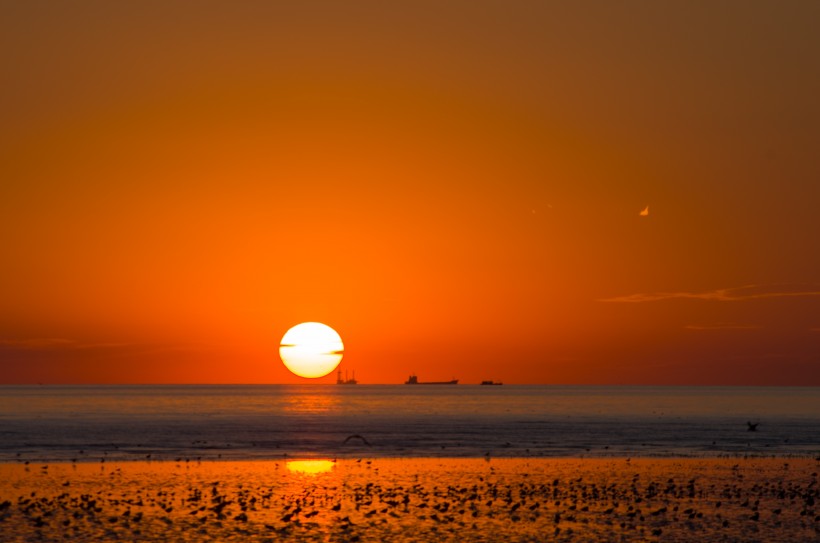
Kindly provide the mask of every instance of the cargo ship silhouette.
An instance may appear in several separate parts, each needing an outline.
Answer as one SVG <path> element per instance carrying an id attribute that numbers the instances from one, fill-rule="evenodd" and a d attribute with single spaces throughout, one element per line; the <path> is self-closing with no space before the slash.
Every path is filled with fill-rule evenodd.
<path id="1" fill-rule="evenodd" d="M 408 379 L 404 384 L 409 385 L 454 385 L 458 384 L 458 379 L 453 379 L 449 381 L 425 382 L 419 381 L 417 376 L 415 374 L 411 374 Z"/>

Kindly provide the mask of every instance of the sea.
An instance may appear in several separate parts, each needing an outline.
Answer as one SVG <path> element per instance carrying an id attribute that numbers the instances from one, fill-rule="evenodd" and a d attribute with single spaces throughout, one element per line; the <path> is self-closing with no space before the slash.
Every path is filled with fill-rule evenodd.
<path id="1" fill-rule="evenodd" d="M 94 462 L 140 460 L 174 460 L 178 461 L 313 458 L 445 457 L 450 458 L 537 457 L 719 457 L 772 456 L 817 457 L 820 453 L 820 387 L 741 387 L 393 385 L 312 385 L 0 386 L 0 462 Z"/>

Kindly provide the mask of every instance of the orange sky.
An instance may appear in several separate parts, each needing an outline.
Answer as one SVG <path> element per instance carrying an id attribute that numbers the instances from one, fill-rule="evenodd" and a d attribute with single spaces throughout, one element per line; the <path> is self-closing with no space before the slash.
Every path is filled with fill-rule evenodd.
<path id="1" fill-rule="evenodd" d="M 447 2 L 162 2 L 19 2 L 0 5 L 0 383 L 302 383 L 278 361 L 278 342 L 288 327 L 303 321 L 321 321 L 337 329 L 347 346 L 341 368 L 354 370 L 362 383 L 399 383 L 414 371 L 423 379 L 502 380 L 507 383 L 820 384 L 820 34 L 820 4 L 763 2 Z"/>

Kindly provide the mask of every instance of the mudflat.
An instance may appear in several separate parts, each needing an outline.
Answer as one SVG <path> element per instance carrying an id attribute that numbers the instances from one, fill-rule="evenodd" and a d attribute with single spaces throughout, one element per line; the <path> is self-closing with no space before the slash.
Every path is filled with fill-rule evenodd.
<path id="1" fill-rule="evenodd" d="M 820 460 L 807 458 L 589 459 L 488 459 L 412 458 L 343 460 L 101 462 L 44 464 L 0 463 L 0 542 L 58 541 L 480 541 L 817 541 L 820 534 L 818 475 Z"/>

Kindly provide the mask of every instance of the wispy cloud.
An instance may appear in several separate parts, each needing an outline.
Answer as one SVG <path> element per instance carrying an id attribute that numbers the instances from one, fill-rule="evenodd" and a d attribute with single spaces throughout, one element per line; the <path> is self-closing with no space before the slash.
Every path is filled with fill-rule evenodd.
<path id="1" fill-rule="evenodd" d="M 733 323 L 716 323 L 718 324 L 704 325 L 698 325 L 694 324 L 685 326 L 684 328 L 690 330 L 706 331 L 713 330 L 758 330 L 762 328 L 760 325 L 748 325 Z"/>
<path id="2" fill-rule="evenodd" d="M 0 346 L 10 348 L 40 350 L 41 349 L 50 349 L 71 348 L 78 343 L 74 340 L 62 338 L 29 338 L 27 339 L 0 339 Z"/>
<path id="3" fill-rule="evenodd" d="M 121 348 L 131 345 L 127 343 L 103 342 L 84 342 L 72 339 L 60 338 L 28 338 L 26 339 L 0 339 L 0 348 L 23 350 L 73 350 L 94 349 Z"/>
<path id="4" fill-rule="evenodd" d="M 820 288 L 815 286 L 807 288 L 803 287 L 786 287 L 755 285 L 749 285 L 740 287 L 720 289 L 698 292 L 688 292 L 684 291 L 670 292 L 640 293 L 597 300 L 601 302 L 618 303 L 639 303 L 678 299 L 689 299 L 724 302 L 731 302 L 770 298 L 795 297 L 820 297 Z"/>

